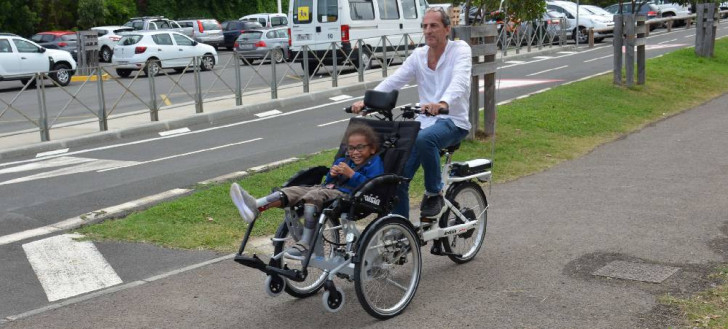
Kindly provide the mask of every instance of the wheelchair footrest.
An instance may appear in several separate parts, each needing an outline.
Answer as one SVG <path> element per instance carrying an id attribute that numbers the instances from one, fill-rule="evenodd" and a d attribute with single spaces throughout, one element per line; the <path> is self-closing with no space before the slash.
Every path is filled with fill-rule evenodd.
<path id="1" fill-rule="evenodd" d="M 248 256 L 240 254 L 235 256 L 234 261 L 242 265 L 257 269 L 269 275 L 276 274 L 285 277 L 294 281 L 301 282 L 306 279 L 306 274 L 299 270 L 286 268 L 281 268 L 274 266 L 269 265 L 264 262 L 254 254 L 252 256 Z"/>

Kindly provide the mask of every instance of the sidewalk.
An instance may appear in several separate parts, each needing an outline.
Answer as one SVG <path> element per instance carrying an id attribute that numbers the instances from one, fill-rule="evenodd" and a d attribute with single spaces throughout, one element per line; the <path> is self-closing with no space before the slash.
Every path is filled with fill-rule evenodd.
<path id="1" fill-rule="evenodd" d="M 37 130 L 32 132 L 0 138 L 0 159 L 32 155 L 43 152 L 72 147 L 80 147 L 87 144 L 109 140 L 119 139 L 139 134 L 152 133 L 175 129 L 197 124 L 213 124 L 222 120 L 228 120 L 247 115 L 291 106 L 304 101 L 321 101 L 341 94 L 361 92 L 375 87 L 382 79 L 381 68 L 367 71 L 363 82 L 358 82 L 358 74 L 348 74 L 338 79 L 338 87 L 334 88 L 330 79 L 323 79 L 311 82 L 308 94 L 303 94 L 303 83 L 295 83 L 278 89 L 278 99 L 271 100 L 270 89 L 256 90 L 243 94 L 243 106 L 236 106 L 234 96 L 205 100 L 203 113 L 195 114 L 195 105 L 191 102 L 160 108 L 159 122 L 151 122 L 149 110 L 142 110 L 131 113 L 111 116 L 108 121 L 109 131 L 99 132 L 99 120 L 89 120 L 70 125 L 59 125 L 51 129 L 50 134 L 51 141 L 40 143 L 40 134 Z M 507 57 L 498 52 L 495 60 L 500 62 L 565 51 L 574 51 L 574 46 L 555 47 L 539 49 L 526 52 L 524 48 L 519 55 L 510 49 Z M 396 70 L 396 66 L 388 71 L 390 75 Z"/>

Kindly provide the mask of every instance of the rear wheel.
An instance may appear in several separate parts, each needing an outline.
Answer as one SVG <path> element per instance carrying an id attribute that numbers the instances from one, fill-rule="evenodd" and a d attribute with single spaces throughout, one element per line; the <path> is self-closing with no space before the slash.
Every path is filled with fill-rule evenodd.
<path id="1" fill-rule="evenodd" d="M 104 62 L 111 62 L 112 56 L 113 55 L 112 51 L 109 47 L 103 46 L 100 52 L 101 61 Z"/>
<path id="2" fill-rule="evenodd" d="M 278 48 L 271 50 L 271 59 L 275 61 L 277 63 L 282 63 L 284 60 L 284 55 L 282 49 Z"/>
<path id="3" fill-rule="evenodd" d="M 487 201 L 482 189 L 479 185 L 473 182 L 466 182 L 456 185 L 448 194 L 447 199 L 470 221 L 476 220 L 478 222 L 475 227 L 463 232 L 441 238 L 441 240 L 445 252 L 452 254 L 447 256 L 453 261 L 460 264 L 468 262 L 474 258 L 483 244 L 485 238 L 487 221 Z M 465 223 L 462 219 L 448 209 L 441 217 L 439 221 L 440 227 L 445 228 Z"/>
<path id="4" fill-rule="evenodd" d="M 50 75 L 52 79 L 56 81 L 60 86 L 66 86 L 70 83 L 72 74 L 71 74 L 69 65 L 64 63 L 58 63 L 53 66 L 52 71 L 53 71 Z"/>
<path id="5" fill-rule="evenodd" d="M 158 75 L 161 69 L 161 66 L 159 60 L 153 58 L 148 60 L 147 60 L 146 64 L 144 68 L 144 71 L 147 76 L 154 75 L 154 76 Z"/>
<path id="6" fill-rule="evenodd" d="M 398 217 L 385 217 L 378 220 L 368 228 L 360 244 L 357 255 L 360 259 L 355 265 L 354 276 L 356 293 L 359 301 L 364 309 L 371 315 L 380 319 L 386 319 L 399 315 L 408 305 L 414 296 L 419 283 L 422 264 L 419 239 L 409 223 L 405 219 Z"/>
<path id="7" fill-rule="evenodd" d="M 285 284 L 285 291 L 290 295 L 299 298 L 305 298 L 316 294 L 323 286 L 328 274 L 320 269 L 309 266 L 306 280 L 302 282 L 298 282 L 284 278 Z M 285 221 L 279 226 L 274 238 L 280 239 L 287 238 L 285 241 L 279 241 L 274 243 L 274 254 L 279 254 L 296 243 L 289 231 L 289 228 Z M 338 225 L 333 224 L 331 219 L 327 219 L 319 236 L 336 243 L 340 243 L 340 229 L 330 229 Z M 281 257 L 277 265 L 282 268 L 286 266 L 291 269 L 301 269 L 301 261 L 289 259 Z M 333 246 L 319 238 L 317 244 L 323 244 L 323 253 L 327 259 L 333 254 Z"/>

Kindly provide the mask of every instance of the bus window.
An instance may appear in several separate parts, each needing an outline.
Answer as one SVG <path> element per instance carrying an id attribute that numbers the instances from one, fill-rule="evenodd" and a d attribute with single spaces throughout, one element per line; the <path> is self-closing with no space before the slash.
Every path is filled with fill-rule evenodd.
<path id="1" fill-rule="evenodd" d="M 397 6 L 397 0 L 378 0 L 379 7 L 379 11 L 381 19 L 386 20 L 399 19 L 399 12 Z"/>
<path id="2" fill-rule="evenodd" d="M 311 17 L 313 9 L 312 4 L 313 6 L 313 0 L 294 0 L 293 15 L 293 22 L 296 24 L 307 24 L 313 22 Z"/>
<path id="3" fill-rule="evenodd" d="M 371 0 L 351 0 L 349 1 L 351 20 L 374 20 L 374 11 L 373 4 Z"/>
<path id="4" fill-rule="evenodd" d="M 336 22 L 338 19 L 338 0 L 318 0 L 318 4 L 317 11 L 318 22 L 324 23 L 329 22 Z"/>
<path id="5" fill-rule="evenodd" d="M 415 0 L 401 0 L 402 6 L 403 15 L 405 19 L 415 19 L 418 17 L 416 7 Z"/>

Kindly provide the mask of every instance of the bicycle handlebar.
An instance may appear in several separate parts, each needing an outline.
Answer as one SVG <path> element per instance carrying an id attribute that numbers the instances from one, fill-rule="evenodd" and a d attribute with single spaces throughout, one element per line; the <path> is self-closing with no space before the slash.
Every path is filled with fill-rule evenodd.
<path id="1" fill-rule="evenodd" d="M 427 116 L 432 116 L 427 112 L 423 111 L 419 105 L 415 105 L 413 106 L 406 106 L 400 107 L 400 110 L 406 113 L 408 112 L 414 114 L 423 114 Z M 391 112 L 391 110 L 378 110 L 366 107 L 361 110 L 362 115 L 367 115 L 365 114 L 384 111 Z M 443 109 L 440 109 L 438 114 L 442 114 L 445 115 L 449 114 L 449 109 Z M 352 113 L 352 105 L 344 108 L 345 113 Z"/>

